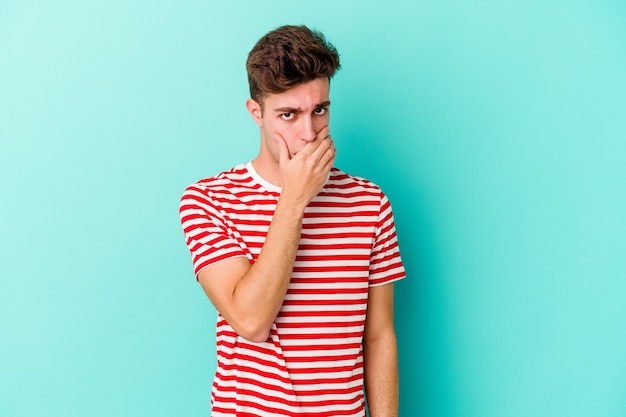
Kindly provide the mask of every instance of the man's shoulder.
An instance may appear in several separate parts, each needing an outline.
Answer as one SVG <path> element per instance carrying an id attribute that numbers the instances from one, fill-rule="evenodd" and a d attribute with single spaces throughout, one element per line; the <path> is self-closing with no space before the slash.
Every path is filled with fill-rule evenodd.
<path id="1" fill-rule="evenodd" d="M 249 176 L 245 166 L 245 164 L 240 164 L 212 176 L 203 178 L 190 185 L 190 187 L 206 188 L 210 188 L 230 183 L 233 183 L 245 181 Z"/>
<path id="2" fill-rule="evenodd" d="M 216 192 L 229 190 L 232 192 L 233 188 L 242 187 L 255 187 L 254 182 L 245 164 L 240 164 L 210 177 L 203 178 L 188 186 L 186 190 L 193 189 L 207 191 L 212 191 Z"/>
<path id="3" fill-rule="evenodd" d="M 203 178 L 188 186 L 185 190 L 182 197 L 184 199 L 190 196 L 195 196 L 202 199 L 210 199 L 235 198 L 240 194 L 244 194 L 257 193 L 259 187 L 253 179 L 245 164 L 239 164 L 227 170 L 210 177 Z"/>
<path id="4" fill-rule="evenodd" d="M 378 194 L 382 194 L 381 188 L 374 182 L 366 178 L 346 173 L 338 168 L 332 167 L 331 174 L 326 187 L 349 190 L 360 190 L 367 192 Z"/>

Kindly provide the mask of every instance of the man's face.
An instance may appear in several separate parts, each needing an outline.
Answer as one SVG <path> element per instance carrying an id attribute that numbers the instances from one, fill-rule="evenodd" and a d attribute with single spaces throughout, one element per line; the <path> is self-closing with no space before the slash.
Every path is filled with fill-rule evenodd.
<path id="1" fill-rule="evenodd" d="M 262 113 L 259 104 L 249 99 L 248 108 L 256 123 L 260 126 L 262 143 L 261 152 L 271 154 L 274 160 L 279 161 L 276 139 L 285 141 L 292 157 L 303 148 L 306 143 L 315 140 L 318 132 L 329 124 L 329 80 L 325 78 L 318 78 L 312 81 L 297 85 L 284 92 L 277 94 L 266 94 Z"/>

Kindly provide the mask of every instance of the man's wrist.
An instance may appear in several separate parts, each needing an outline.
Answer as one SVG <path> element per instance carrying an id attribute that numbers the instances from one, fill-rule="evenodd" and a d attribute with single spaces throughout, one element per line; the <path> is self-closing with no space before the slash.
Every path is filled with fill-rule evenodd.
<path id="1" fill-rule="evenodd" d="M 293 198 L 288 195 L 283 193 L 279 198 L 276 209 L 276 211 L 280 211 L 286 214 L 296 215 L 303 216 L 304 211 L 308 204 L 308 201 L 303 201 L 300 199 Z"/>

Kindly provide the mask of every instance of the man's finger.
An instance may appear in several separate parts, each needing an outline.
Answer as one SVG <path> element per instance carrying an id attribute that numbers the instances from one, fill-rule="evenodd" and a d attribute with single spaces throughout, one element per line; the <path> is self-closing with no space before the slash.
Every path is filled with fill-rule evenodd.
<path id="1" fill-rule="evenodd" d="M 330 137 L 330 130 L 329 126 L 326 126 L 320 130 L 317 134 L 317 138 L 320 139 L 325 139 Z"/>
<path id="2" fill-rule="evenodd" d="M 316 146 L 309 155 L 317 161 L 321 161 L 325 154 L 329 153 L 334 147 L 334 143 L 329 135 L 324 139 L 318 141 Z"/>
<path id="3" fill-rule="evenodd" d="M 328 164 L 332 165 L 336 157 L 336 149 L 332 140 L 330 142 L 331 144 L 329 148 L 322 154 L 320 158 L 320 163 L 326 168 L 324 169 L 329 169 Z"/>

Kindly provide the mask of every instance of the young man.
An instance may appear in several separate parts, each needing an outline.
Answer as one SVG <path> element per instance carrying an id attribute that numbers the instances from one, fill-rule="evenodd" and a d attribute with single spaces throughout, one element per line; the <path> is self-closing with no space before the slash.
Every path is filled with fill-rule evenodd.
<path id="1" fill-rule="evenodd" d="M 333 166 L 336 149 L 329 133 L 329 81 L 339 66 L 339 55 L 321 34 L 302 26 L 283 26 L 262 37 L 249 54 L 247 64 L 251 96 L 245 105 L 260 130 L 260 151 L 254 160 L 187 187 L 180 205 L 182 226 L 192 257 L 196 277 L 217 310 L 217 367 L 211 398 L 213 416 L 365 416 L 365 391 L 371 417 L 398 415 L 398 372 L 396 339 L 393 321 L 393 282 L 406 276 L 399 253 L 392 212 L 388 199 L 374 183 L 348 175 Z"/>

